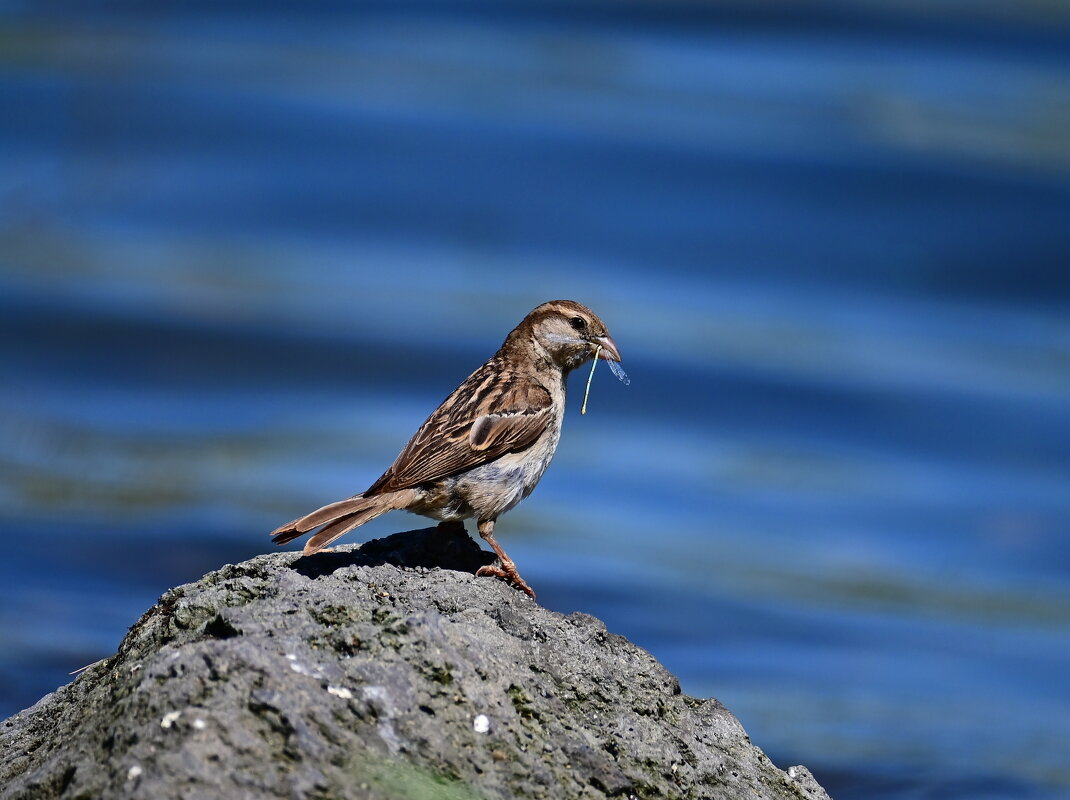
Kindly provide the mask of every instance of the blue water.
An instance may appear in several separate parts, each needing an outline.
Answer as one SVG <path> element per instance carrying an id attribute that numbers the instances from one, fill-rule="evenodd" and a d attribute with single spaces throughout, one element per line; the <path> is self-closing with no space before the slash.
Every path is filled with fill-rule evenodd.
<path id="1" fill-rule="evenodd" d="M 3 4 L 0 27 L 0 718 L 32 703 L 77 668 L 113 652 L 128 626 L 168 587 L 272 548 L 266 532 L 300 513 L 366 487 L 428 413 L 539 301 L 566 296 L 588 303 L 609 323 L 633 383 L 596 372 L 587 417 L 578 415 L 583 377 L 576 376 L 558 458 L 533 496 L 499 523 L 500 539 L 548 608 L 593 613 L 664 661 L 691 694 L 720 698 L 778 764 L 807 763 L 836 798 L 1063 798 L 1070 795 L 1070 16 L 1054 4 L 857 3 L 790 5 L 557 2 L 343 4 L 319 0 L 288 8 L 230 3 Z M 356 541 L 425 523 L 394 514 L 360 529 Z"/>

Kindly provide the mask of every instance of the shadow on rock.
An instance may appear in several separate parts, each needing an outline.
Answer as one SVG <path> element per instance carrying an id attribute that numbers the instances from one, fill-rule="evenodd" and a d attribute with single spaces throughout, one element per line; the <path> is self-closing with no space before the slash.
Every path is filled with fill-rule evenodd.
<path id="1" fill-rule="evenodd" d="M 495 562 L 494 554 L 480 548 L 460 522 L 398 533 L 363 543 L 358 550 L 324 551 L 298 559 L 292 566 L 295 571 L 311 579 L 332 574 L 339 569 L 352 566 L 372 567 L 387 564 L 402 568 L 440 568 L 474 574 L 481 567 Z"/>

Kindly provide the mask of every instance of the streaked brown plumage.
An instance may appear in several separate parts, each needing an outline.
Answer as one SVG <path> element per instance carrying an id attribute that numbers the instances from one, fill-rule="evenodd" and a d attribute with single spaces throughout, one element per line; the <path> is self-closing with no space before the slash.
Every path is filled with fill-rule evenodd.
<path id="1" fill-rule="evenodd" d="M 278 545 L 320 528 L 305 544 L 304 555 L 315 553 L 352 529 L 388 511 L 403 509 L 452 524 L 475 516 L 479 532 L 497 554 L 500 566 L 483 567 L 477 574 L 503 577 L 531 596 L 535 596 L 493 536 L 495 520 L 532 492 L 551 460 L 559 440 L 564 409 L 567 374 L 592 358 L 600 345 L 599 358 L 620 362 L 620 355 L 603 322 L 592 311 L 575 301 L 559 300 L 538 305 L 506 338 L 500 349 L 460 385 L 422 425 L 387 471 L 361 494 L 327 505 L 279 528 L 271 534 Z"/>

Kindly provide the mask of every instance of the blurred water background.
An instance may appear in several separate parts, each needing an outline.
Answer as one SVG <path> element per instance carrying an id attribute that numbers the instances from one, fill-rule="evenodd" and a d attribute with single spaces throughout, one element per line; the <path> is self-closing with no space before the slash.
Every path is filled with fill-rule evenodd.
<path id="1" fill-rule="evenodd" d="M 583 379 L 576 376 L 558 458 L 535 494 L 499 524 L 500 538 L 548 608 L 592 613 L 663 660 L 691 694 L 719 697 L 778 764 L 807 763 L 836 798 L 1067 798 L 1070 781 L 1070 7 L 1056 2 L 541 2 L 308 2 L 286 6 L 223 2 L 0 3 L 0 718 L 31 704 L 76 668 L 112 653 L 126 629 L 166 588 L 270 549 L 267 531 L 304 511 L 363 489 L 389 463 L 424 416 L 540 301 L 561 297 L 585 301 L 607 321 L 623 353 L 631 387 L 598 370 L 586 418 L 577 414 Z M 359 530 L 351 542 L 423 525 L 422 519 L 393 514 Z"/>

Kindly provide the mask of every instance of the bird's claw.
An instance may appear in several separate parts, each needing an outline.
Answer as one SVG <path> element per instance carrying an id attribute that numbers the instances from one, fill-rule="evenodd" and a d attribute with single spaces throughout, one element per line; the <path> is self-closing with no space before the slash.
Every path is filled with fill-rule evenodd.
<path id="1" fill-rule="evenodd" d="M 503 562 L 501 566 L 493 565 L 487 565 L 479 568 L 476 572 L 476 576 L 491 576 L 504 579 L 510 583 L 516 588 L 525 593 L 533 599 L 536 597 L 535 593 L 526 582 L 522 579 L 513 562 Z"/>

